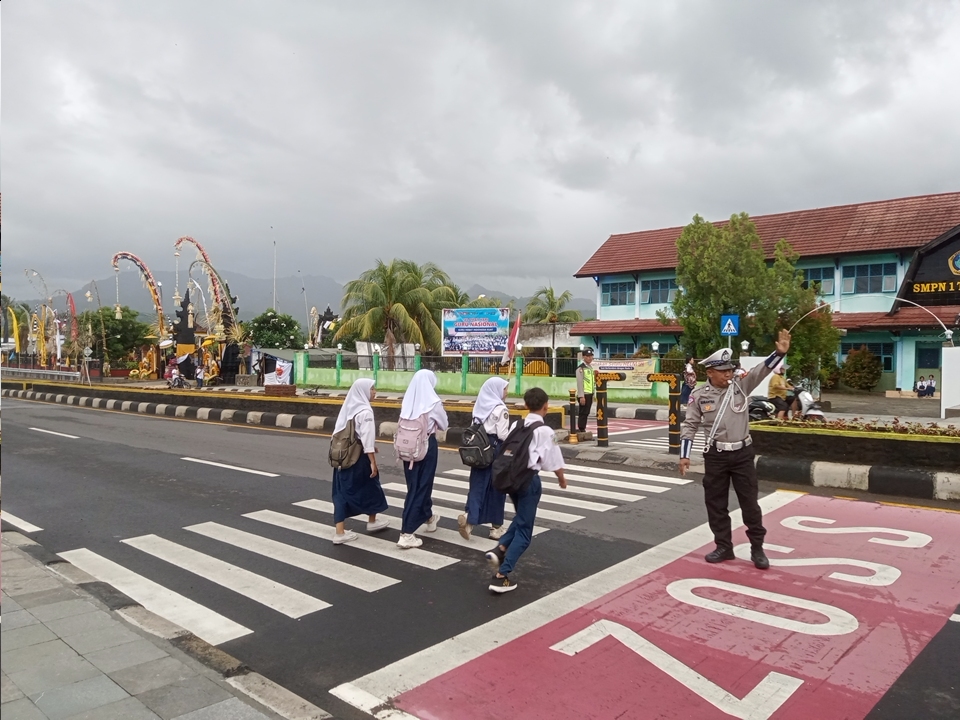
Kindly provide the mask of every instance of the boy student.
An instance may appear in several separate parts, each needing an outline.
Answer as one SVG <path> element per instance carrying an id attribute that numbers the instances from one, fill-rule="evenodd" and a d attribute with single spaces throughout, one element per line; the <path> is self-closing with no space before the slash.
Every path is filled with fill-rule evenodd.
<path id="1" fill-rule="evenodd" d="M 500 594 L 515 590 L 518 584 L 509 577 L 520 557 L 530 544 L 538 505 L 542 490 L 540 476 L 540 470 L 553 472 L 557 477 L 561 489 L 566 488 L 567 484 L 564 476 L 564 460 L 552 429 L 542 423 L 549 406 L 547 393 L 542 389 L 535 387 L 524 393 L 524 401 L 529 413 L 524 419 L 522 428 L 514 423 L 504 444 L 507 449 L 511 444 L 511 436 L 525 428 L 535 427 L 529 441 L 527 467 L 534 472 L 527 485 L 517 492 L 509 493 L 515 508 L 515 516 L 508 529 L 501 538 L 498 546 L 486 553 L 487 560 L 498 568 L 489 585 L 489 591 Z"/>

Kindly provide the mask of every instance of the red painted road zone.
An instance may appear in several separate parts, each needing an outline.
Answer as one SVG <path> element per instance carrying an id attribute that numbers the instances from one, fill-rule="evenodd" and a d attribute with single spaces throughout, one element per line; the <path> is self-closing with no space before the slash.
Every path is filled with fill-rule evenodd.
<path id="1" fill-rule="evenodd" d="M 395 698 L 395 706 L 420 718 L 650 718 L 779 718 L 863 718 L 950 617 L 960 599 L 960 514 L 805 496 L 765 516 L 771 569 L 762 573 L 743 559 L 710 566 L 701 559 L 710 546 L 685 556 L 589 604 Z M 734 543 L 747 543 L 742 529 L 734 533 Z"/>
<path id="2" fill-rule="evenodd" d="M 660 421 L 608 418 L 608 432 L 612 434 L 618 434 L 627 433 L 654 427 L 667 427 L 668 423 Z M 597 428 L 595 418 L 590 418 L 587 423 L 586 430 L 596 434 Z"/>

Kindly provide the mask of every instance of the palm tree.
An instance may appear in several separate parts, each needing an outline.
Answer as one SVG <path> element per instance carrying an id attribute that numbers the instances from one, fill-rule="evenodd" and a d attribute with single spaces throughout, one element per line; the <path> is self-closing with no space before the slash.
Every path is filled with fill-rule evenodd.
<path id="1" fill-rule="evenodd" d="M 448 284 L 455 302 L 453 307 L 464 308 L 483 308 L 488 307 L 493 308 L 497 308 L 501 307 L 502 302 L 500 298 L 496 297 L 490 297 L 483 295 L 473 299 L 455 283 Z"/>
<path id="2" fill-rule="evenodd" d="M 418 343 L 426 349 L 436 351 L 441 347 L 442 335 L 439 315 L 443 306 L 452 306 L 455 301 L 449 277 L 432 262 L 421 265 L 411 261 L 394 259 L 387 263 L 378 259 L 375 267 L 362 273 L 358 279 L 348 282 L 345 288 L 342 304 L 344 308 L 342 320 L 334 339 L 355 335 L 362 338 L 372 339 L 383 336 L 388 358 L 388 368 L 392 366 L 396 343 Z"/>
<path id="3" fill-rule="evenodd" d="M 528 303 L 524 312 L 524 321 L 529 323 L 542 324 L 548 323 L 552 325 L 551 353 L 552 357 L 552 374 L 556 376 L 556 324 L 577 322 L 583 318 L 580 311 L 563 308 L 573 299 L 571 291 L 565 291 L 558 296 L 551 285 L 538 289 Z"/>

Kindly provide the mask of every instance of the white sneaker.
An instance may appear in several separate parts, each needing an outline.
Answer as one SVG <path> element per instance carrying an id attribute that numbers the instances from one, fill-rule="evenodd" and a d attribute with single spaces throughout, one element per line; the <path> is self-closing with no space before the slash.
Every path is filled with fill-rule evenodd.
<path id="1" fill-rule="evenodd" d="M 505 530 L 503 526 L 498 526 L 492 527 L 488 534 L 488 537 L 493 540 L 498 540 L 505 534 Z"/>
<path id="2" fill-rule="evenodd" d="M 460 514 L 458 517 L 458 529 L 461 536 L 466 540 L 470 540 L 473 526 L 467 522 L 467 518 L 465 514 Z"/>
<path id="3" fill-rule="evenodd" d="M 408 549 L 420 547 L 422 544 L 422 540 L 414 535 L 401 533 L 400 538 L 397 544 L 400 549 Z"/>
<path id="4" fill-rule="evenodd" d="M 338 545 L 350 542 L 358 539 L 358 535 L 351 531 L 346 531 L 342 534 L 334 534 L 333 539 L 333 543 Z"/>
<path id="5" fill-rule="evenodd" d="M 379 518 L 373 522 L 367 522 L 366 528 L 368 533 L 375 533 L 385 529 L 389 526 L 389 521 L 385 518 Z"/>
<path id="6" fill-rule="evenodd" d="M 437 525 L 439 521 L 440 517 L 438 514 L 434 514 L 426 523 L 426 532 L 435 532 L 437 529 Z"/>

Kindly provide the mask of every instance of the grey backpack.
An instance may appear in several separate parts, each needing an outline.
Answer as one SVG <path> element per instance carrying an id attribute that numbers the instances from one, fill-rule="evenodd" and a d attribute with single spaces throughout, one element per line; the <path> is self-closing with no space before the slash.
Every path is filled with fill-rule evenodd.
<path id="1" fill-rule="evenodd" d="M 355 419 L 351 418 L 344 429 L 334 433 L 330 440 L 329 457 L 330 465 L 336 469 L 344 470 L 353 466 L 359 459 L 362 453 L 362 444 L 356 434 Z"/>

